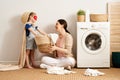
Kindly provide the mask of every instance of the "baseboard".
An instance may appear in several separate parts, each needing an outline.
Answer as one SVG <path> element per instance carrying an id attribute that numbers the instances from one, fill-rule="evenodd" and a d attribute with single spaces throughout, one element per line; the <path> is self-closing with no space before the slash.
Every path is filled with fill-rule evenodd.
<path id="1" fill-rule="evenodd" d="M 18 64 L 18 61 L 0 61 L 0 64 Z"/>
<path id="2" fill-rule="evenodd" d="M 0 61 L 0 64 L 18 64 L 18 61 Z M 40 61 L 35 61 L 36 64 L 40 64 L 42 62 Z"/>

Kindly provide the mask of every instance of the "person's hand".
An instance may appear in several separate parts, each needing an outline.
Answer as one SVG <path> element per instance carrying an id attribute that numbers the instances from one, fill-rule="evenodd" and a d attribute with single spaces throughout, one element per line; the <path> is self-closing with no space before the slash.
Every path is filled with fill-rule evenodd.
<path id="1" fill-rule="evenodd" d="M 57 46 L 53 45 L 55 46 L 50 46 L 49 50 L 52 51 L 53 51 L 57 50 Z"/>

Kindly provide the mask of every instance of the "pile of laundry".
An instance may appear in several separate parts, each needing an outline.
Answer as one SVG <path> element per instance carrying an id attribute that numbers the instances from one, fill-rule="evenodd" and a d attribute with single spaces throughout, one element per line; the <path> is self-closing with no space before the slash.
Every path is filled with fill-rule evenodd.
<path id="1" fill-rule="evenodd" d="M 64 68 L 64 67 L 51 66 L 45 64 L 41 64 L 40 67 L 43 68 L 47 69 L 46 73 L 47 72 L 49 74 L 61 74 L 59 75 L 67 74 L 76 73 L 76 72 L 65 69 Z"/>
<path id="2" fill-rule="evenodd" d="M 89 69 L 90 68 L 86 69 L 84 75 L 87 76 L 101 76 L 105 74 L 106 73 L 101 72 L 97 70 Z"/>

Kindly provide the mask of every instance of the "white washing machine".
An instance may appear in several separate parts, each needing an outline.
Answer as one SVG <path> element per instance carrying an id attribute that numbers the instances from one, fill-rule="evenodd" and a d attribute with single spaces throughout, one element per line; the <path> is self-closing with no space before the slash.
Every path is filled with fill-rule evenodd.
<path id="1" fill-rule="evenodd" d="M 105 68 L 110 67 L 110 23 L 108 22 L 77 22 L 77 67 L 80 68 L 88 68 L 92 67 L 97 68 Z"/>

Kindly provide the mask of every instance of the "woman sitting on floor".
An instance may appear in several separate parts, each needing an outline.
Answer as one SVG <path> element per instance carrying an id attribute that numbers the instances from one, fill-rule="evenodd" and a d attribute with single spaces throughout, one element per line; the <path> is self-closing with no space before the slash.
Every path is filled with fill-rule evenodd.
<path id="1" fill-rule="evenodd" d="M 56 45 L 50 47 L 49 50 L 52 51 L 53 51 L 53 53 L 54 57 L 52 57 L 46 56 L 42 57 L 41 62 L 43 63 L 39 66 L 42 68 L 47 68 L 48 66 L 52 66 L 63 67 L 70 70 L 71 68 L 75 66 L 75 60 L 72 53 L 73 41 L 73 39 L 70 33 L 67 29 L 67 22 L 63 19 L 59 19 L 57 22 L 55 27 L 57 32 L 59 33 L 59 36 L 56 42 Z"/>

